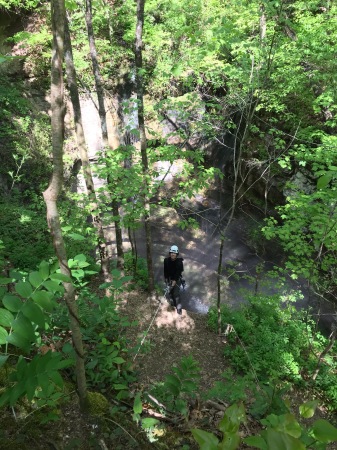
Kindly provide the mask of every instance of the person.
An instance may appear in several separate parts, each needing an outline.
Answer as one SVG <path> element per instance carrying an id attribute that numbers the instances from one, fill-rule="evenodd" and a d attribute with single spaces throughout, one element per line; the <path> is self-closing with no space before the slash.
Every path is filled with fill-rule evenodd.
<path id="1" fill-rule="evenodd" d="M 169 250 L 169 256 L 164 259 L 164 276 L 166 284 L 171 287 L 170 291 L 170 295 L 172 299 L 172 306 L 176 307 L 177 313 L 182 315 L 182 307 L 180 299 L 180 288 L 182 281 L 182 273 L 184 270 L 183 262 L 183 258 L 178 257 L 179 253 L 179 249 L 176 245 L 172 245 Z"/>

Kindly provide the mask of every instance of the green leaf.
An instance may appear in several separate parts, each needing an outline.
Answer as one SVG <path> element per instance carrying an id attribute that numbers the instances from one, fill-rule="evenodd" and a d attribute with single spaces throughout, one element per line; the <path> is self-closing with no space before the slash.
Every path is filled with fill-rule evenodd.
<path id="1" fill-rule="evenodd" d="M 219 424 L 219 429 L 224 433 L 228 432 L 231 433 L 236 433 L 238 430 L 241 422 L 245 422 L 246 419 L 244 405 L 241 403 L 237 404 L 232 404 L 226 411 L 224 416 Z"/>
<path id="2" fill-rule="evenodd" d="M 305 450 L 305 445 L 296 438 L 285 433 L 271 429 L 267 429 L 265 433 L 267 445 L 267 449 L 280 450 Z"/>
<path id="3" fill-rule="evenodd" d="M 39 326 L 41 329 L 45 329 L 45 323 L 46 323 L 44 315 L 40 307 L 32 301 L 27 301 L 23 306 L 21 310 L 24 315 L 32 322 Z"/>
<path id="4" fill-rule="evenodd" d="M 0 285 L 6 285 L 12 282 L 12 278 L 10 278 L 0 277 Z"/>
<path id="5" fill-rule="evenodd" d="M 133 410 L 135 414 L 141 414 L 143 410 L 143 408 L 141 398 L 141 394 L 139 393 L 138 392 L 134 400 Z"/>
<path id="6" fill-rule="evenodd" d="M 74 278 L 79 279 L 83 278 L 85 275 L 84 271 L 81 269 L 72 269 L 71 273 Z"/>
<path id="7" fill-rule="evenodd" d="M 0 355 L 0 368 L 4 365 L 9 357 L 9 355 Z M 1 330 L 0 332 L 1 334 Z"/>
<path id="8" fill-rule="evenodd" d="M 141 424 L 143 429 L 148 429 L 153 427 L 157 424 L 161 422 L 160 421 L 156 419 L 152 418 L 144 418 L 143 420 L 142 418 Z"/>
<path id="9" fill-rule="evenodd" d="M 75 233 L 69 233 L 68 236 L 74 240 L 77 241 L 81 241 L 85 240 L 85 237 L 79 234 Z"/>
<path id="10" fill-rule="evenodd" d="M 171 73 L 175 76 L 180 76 L 183 70 L 183 66 L 181 65 L 174 65 L 171 70 Z"/>
<path id="11" fill-rule="evenodd" d="M 76 261 L 81 261 L 86 262 L 86 256 L 83 254 L 79 254 L 75 256 L 74 259 Z"/>
<path id="12" fill-rule="evenodd" d="M 178 388 L 177 385 L 170 382 L 165 382 L 165 385 L 168 391 L 169 390 L 174 396 L 178 396 L 180 392 L 179 386 Z"/>
<path id="13" fill-rule="evenodd" d="M 310 418 L 314 416 L 315 410 L 317 407 L 319 403 L 317 400 L 314 400 L 306 402 L 304 404 L 300 405 L 299 409 L 301 416 L 303 416 L 305 418 Z"/>
<path id="14" fill-rule="evenodd" d="M 180 379 L 175 376 L 170 374 L 166 376 L 165 381 L 166 383 L 166 381 L 174 385 L 180 390 L 181 386 L 181 384 Z"/>
<path id="15" fill-rule="evenodd" d="M 337 428 L 336 428 L 327 421 L 323 419 L 318 419 L 320 420 L 315 421 L 312 427 L 313 432 L 316 439 L 320 441 L 325 443 L 337 441 Z"/>
<path id="16" fill-rule="evenodd" d="M 25 388 L 24 383 L 20 382 L 22 383 L 18 383 L 10 390 L 9 403 L 10 406 L 14 406 L 14 405 L 17 401 L 25 392 Z"/>
<path id="17" fill-rule="evenodd" d="M 34 397 L 37 386 L 37 376 L 30 376 L 27 380 L 25 384 L 25 388 L 27 397 L 29 401 L 32 401 Z"/>
<path id="18" fill-rule="evenodd" d="M 240 437 L 236 432 L 230 433 L 229 434 L 228 431 L 224 437 L 223 441 L 218 444 L 218 450 L 236 450 L 238 447 L 240 443 L 241 438 Z"/>
<path id="19" fill-rule="evenodd" d="M 33 287 L 37 288 L 38 287 L 42 284 L 44 279 L 42 277 L 40 273 L 41 272 L 34 271 L 36 272 L 31 272 L 29 275 L 29 281 Z"/>
<path id="20" fill-rule="evenodd" d="M 6 309 L 0 308 L 0 325 L 1 325 L 5 327 L 10 327 L 13 320 L 14 320 L 14 316 L 13 315 L 10 311 Z"/>
<path id="21" fill-rule="evenodd" d="M 5 390 L 5 391 L 0 397 L 0 407 L 4 406 L 5 404 L 9 402 L 10 390 L 8 389 L 9 390 Z"/>
<path id="22" fill-rule="evenodd" d="M 53 299 L 53 295 L 52 293 L 47 291 L 42 290 L 40 291 L 35 292 L 32 294 L 32 298 L 40 307 L 48 312 L 52 312 L 54 308 L 55 304 L 52 300 Z"/>
<path id="23" fill-rule="evenodd" d="M 30 320 L 27 318 L 20 312 L 12 323 L 12 327 L 14 331 L 24 338 L 29 341 L 34 341 L 35 339 L 35 332 Z"/>
<path id="24" fill-rule="evenodd" d="M 29 298 L 33 291 L 31 284 L 27 281 L 19 281 L 19 282 L 15 284 L 15 290 L 21 297 L 25 298 Z"/>
<path id="25" fill-rule="evenodd" d="M 62 377 L 58 371 L 51 371 L 50 373 L 49 371 L 49 376 L 54 383 L 59 387 L 62 388 L 64 384 L 63 379 Z"/>
<path id="26" fill-rule="evenodd" d="M 50 269 L 48 262 L 44 261 L 42 261 L 39 266 L 39 272 L 41 276 L 44 280 L 48 278 Z"/>
<path id="27" fill-rule="evenodd" d="M 128 388 L 129 387 L 125 384 L 113 384 L 113 389 L 118 390 L 127 390 Z"/>
<path id="28" fill-rule="evenodd" d="M 192 429 L 191 431 L 194 438 L 200 446 L 200 450 L 217 450 L 218 446 L 217 448 L 219 442 L 217 438 L 214 434 L 198 429 Z"/>
<path id="29" fill-rule="evenodd" d="M 292 414 L 285 414 L 280 416 L 279 417 L 279 422 L 278 429 L 279 431 L 283 431 L 288 434 L 296 438 L 300 437 L 302 433 L 301 427 L 295 418 Z"/>
<path id="30" fill-rule="evenodd" d="M 64 290 L 63 286 L 56 282 L 51 280 L 46 280 L 45 282 L 44 280 L 43 286 L 47 288 L 47 290 L 54 293 L 59 292 L 63 293 L 64 291 Z"/>
<path id="31" fill-rule="evenodd" d="M 74 365 L 74 360 L 72 359 L 68 359 L 64 360 L 58 361 L 56 368 L 57 370 L 61 370 L 65 368 L 70 367 Z"/>
<path id="32" fill-rule="evenodd" d="M 74 349 L 71 343 L 70 342 L 66 342 L 62 348 L 62 352 L 65 353 L 71 353 L 75 350 Z"/>
<path id="33" fill-rule="evenodd" d="M 21 308 L 23 304 L 23 303 L 21 300 L 21 299 L 14 295 L 10 294 L 6 294 L 3 298 L 2 300 L 3 306 L 5 306 L 9 311 L 14 312 L 18 312 Z"/>
<path id="34" fill-rule="evenodd" d="M 7 338 L 7 342 L 23 350 L 28 353 L 30 349 L 31 345 L 31 342 L 27 339 L 16 333 L 11 333 Z"/>
<path id="35" fill-rule="evenodd" d="M 114 278 L 120 278 L 121 276 L 121 271 L 118 269 L 113 269 L 112 268 L 111 273 Z"/>
<path id="36" fill-rule="evenodd" d="M 126 361 L 121 357 L 116 357 L 112 359 L 112 363 L 113 362 L 116 364 L 122 364 Z"/>
<path id="37" fill-rule="evenodd" d="M 6 344 L 7 340 L 8 334 L 7 330 L 0 326 L 0 345 Z"/>
<path id="38" fill-rule="evenodd" d="M 190 380 L 184 380 L 182 383 L 182 389 L 180 389 L 184 392 L 191 393 L 197 390 L 197 386 L 195 382 Z"/>
<path id="39" fill-rule="evenodd" d="M 265 441 L 262 437 L 258 436 L 251 436 L 253 437 L 248 437 L 244 439 L 243 438 L 243 442 L 250 446 L 258 448 L 262 450 L 269 450 Z"/>
<path id="40" fill-rule="evenodd" d="M 59 281 L 71 283 L 71 281 L 72 281 L 70 277 L 62 273 L 54 273 L 50 275 L 50 279 L 53 280 L 57 280 Z"/>
<path id="41" fill-rule="evenodd" d="M 318 189 L 322 189 L 326 188 L 329 183 L 331 180 L 331 176 L 328 174 L 326 174 L 319 178 L 317 182 L 317 187 Z"/>

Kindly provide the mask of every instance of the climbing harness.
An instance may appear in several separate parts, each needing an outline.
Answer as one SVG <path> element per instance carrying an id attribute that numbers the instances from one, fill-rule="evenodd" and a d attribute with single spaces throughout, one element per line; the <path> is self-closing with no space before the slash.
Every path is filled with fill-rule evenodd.
<path id="1" fill-rule="evenodd" d="M 171 284 L 166 284 L 164 291 L 164 297 L 173 307 L 171 293 L 172 288 Z M 184 278 L 180 277 L 179 280 L 180 284 L 179 288 L 184 291 L 185 291 L 186 282 Z"/>

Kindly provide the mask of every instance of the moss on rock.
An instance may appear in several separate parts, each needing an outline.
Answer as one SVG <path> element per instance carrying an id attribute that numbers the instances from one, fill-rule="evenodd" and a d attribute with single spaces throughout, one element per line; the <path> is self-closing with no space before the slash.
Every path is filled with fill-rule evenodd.
<path id="1" fill-rule="evenodd" d="M 90 414 L 97 416 L 101 416 L 107 413 L 109 409 L 109 402 L 101 393 L 95 392 L 88 392 L 89 410 Z"/>

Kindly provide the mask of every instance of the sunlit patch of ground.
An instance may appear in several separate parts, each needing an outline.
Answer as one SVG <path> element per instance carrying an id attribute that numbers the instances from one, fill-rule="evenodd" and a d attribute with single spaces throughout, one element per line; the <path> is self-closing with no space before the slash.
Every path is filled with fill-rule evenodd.
<path id="1" fill-rule="evenodd" d="M 136 320 L 139 325 L 125 329 L 127 337 L 138 349 L 136 356 L 133 360 L 133 367 L 137 371 L 140 383 L 145 385 L 164 380 L 167 374 L 171 373 L 174 366 L 178 366 L 182 358 L 192 355 L 201 367 L 201 383 L 204 389 L 209 388 L 214 381 L 221 379 L 221 374 L 225 368 L 226 362 L 223 357 L 221 340 L 216 335 L 208 329 L 205 315 L 197 314 L 183 309 L 182 315 L 178 315 L 175 308 L 171 307 L 162 297 L 159 301 L 150 298 L 143 294 L 133 292 L 128 294 L 127 301 L 122 305 L 123 312 L 131 321 Z"/>
<path id="2" fill-rule="evenodd" d="M 159 310 L 160 308 L 160 314 L 158 314 L 156 318 L 155 323 L 158 328 L 165 327 L 169 328 L 170 327 L 180 331 L 184 333 L 188 333 L 195 328 L 195 323 L 186 310 L 182 310 L 182 314 L 180 316 L 177 312 L 176 309 L 172 307 L 166 302 L 161 304 Z"/>

